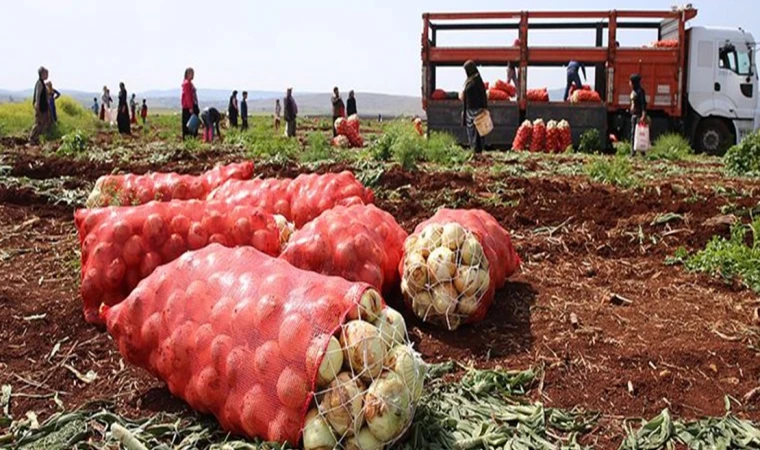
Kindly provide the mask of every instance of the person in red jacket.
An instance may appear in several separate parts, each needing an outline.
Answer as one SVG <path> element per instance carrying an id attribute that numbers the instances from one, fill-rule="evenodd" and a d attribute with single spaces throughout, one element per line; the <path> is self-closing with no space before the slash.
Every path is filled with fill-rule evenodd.
<path id="1" fill-rule="evenodd" d="M 196 89 L 192 82 L 194 78 L 194 69 L 189 67 L 185 70 L 184 79 L 182 86 L 181 102 L 182 112 L 182 138 L 183 140 L 189 135 L 193 137 L 197 137 L 197 130 L 191 131 L 187 126 L 188 121 L 193 114 L 198 115 L 200 111 L 198 106 L 197 93 Z"/>

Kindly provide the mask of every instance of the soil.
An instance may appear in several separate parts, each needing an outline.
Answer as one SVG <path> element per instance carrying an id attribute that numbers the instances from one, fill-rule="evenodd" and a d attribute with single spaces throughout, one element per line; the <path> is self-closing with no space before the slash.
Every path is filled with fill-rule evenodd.
<path id="1" fill-rule="evenodd" d="M 760 399 L 743 397 L 760 384 L 760 344 L 751 313 L 760 303 L 752 292 L 707 276 L 687 273 L 681 267 L 664 265 L 664 259 L 682 245 L 691 250 L 702 248 L 716 234 L 728 235 L 729 227 L 721 209 L 730 203 L 737 209 L 756 207 L 759 196 L 728 199 L 712 190 L 714 175 L 690 175 L 688 192 L 674 186 L 685 180 L 657 180 L 640 189 L 627 190 L 591 183 L 585 177 L 493 178 L 489 173 L 411 172 L 396 168 L 384 172 L 376 187 L 378 206 L 390 212 L 408 232 L 441 205 L 487 209 L 510 232 L 524 266 L 499 292 L 486 320 L 453 332 L 442 331 L 407 316 L 411 337 L 428 362 L 455 360 L 480 367 L 540 368 L 540 381 L 530 394 L 547 406 L 601 411 L 599 448 L 616 448 L 621 439 L 621 417 L 652 417 L 667 407 L 676 415 L 687 418 L 723 414 L 726 394 L 740 401 L 733 411 L 759 422 Z M 79 296 L 78 244 L 70 208 L 55 205 L 27 190 L 0 187 L 0 332 L 0 383 L 14 386 L 10 412 L 16 418 L 31 410 L 42 416 L 57 410 L 55 392 L 67 410 L 96 402 L 109 402 L 119 413 L 136 416 L 156 411 L 183 411 L 187 407 L 169 394 L 163 383 L 140 370 L 124 364 L 109 335 L 84 323 Z M 40 178 L 75 176 L 89 182 L 114 169 L 106 164 L 87 163 L 15 150 L 10 153 L 13 175 Z M 199 171 L 228 156 L 211 154 L 201 160 L 168 162 L 161 170 Z M 269 165 L 256 168 L 264 176 L 296 176 L 301 168 Z M 318 172 L 337 172 L 350 167 L 340 164 L 321 167 Z M 120 167 L 138 171 L 152 169 L 139 161 Z M 399 293 L 387 297 L 390 304 L 402 309 Z M 496 183 L 507 186 L 506 192 L 489 192 Z M 760 183 L 742 182 L 740 188 L 760 188 Z M 667 213 L 678 214 L 666 222 L 655 220 Z M 91 370 L 97 375 L 93 382 L 85 376 Z M 579 319 L 576 327 L 570 321 L 571 313 Z M 616 295 L 631 302 L 610 301 Z M 487 155 L 478 162 L 487 165 Z"/>

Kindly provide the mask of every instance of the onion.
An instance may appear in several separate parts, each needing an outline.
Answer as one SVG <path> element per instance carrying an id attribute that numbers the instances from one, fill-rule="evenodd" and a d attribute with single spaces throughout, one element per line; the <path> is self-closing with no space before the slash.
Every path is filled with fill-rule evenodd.
<path id="1" fill-rule="evenodd" d="M 468 296 L 475 296 L 480 286 L 478 274 L 479 274 L 480 270 L 473 266 L 461 266 L 457 268 L 457 272 L 455 277 L 453 283 L 458 293 Z"/>
<path id="2" fill-rule="evenodd" d="M 352 308 L 349 312 L 347 316 L 349 320 L 365 320 L 369 322 L 373 322 L 376 321 L 379 313 L 383 307 L 383 302 L 379 293 L 374 289 L 367 289 L 362 296 L 356 309 Z"/>
<path id="3" fill-rule="evenodd" d="M 466 316 L 470 316 L 474 314 L 477 310 L 480 305 L 481 296 L 476 296 L 464 295 L 459 301 L 457 309 L 458 312 Z"/>
<path id="4" fill-rule="evenodd" d="M 430 244 L 430 251 L 437 247 L 441 246 L 441 237 L 443 230 L 443 226 L 438 224 L 430 224 L 423 229 L 420 234 L 420 238 Z"/>
<path id="5" fill-rule="evenodd" d="M 331 450 L 337 446 L 337 442 L 332 430 L 327 422 L 319 413 L 318 409 L 312 409 L 306 414 L 305 425 L 303 431 L 303 450 Z"/>
<path id="6" fill-rule="evenodd" d="M 321 362 L 316 372 L 316 379 L 317 387 L 322 388 L 328 385 L 335 378 L 342 368 L 344 358 L 342 349 L 337 339 L 333 336 L 325 334 L 314 339 L 307 353 L 307 368 L 313 370 L 321 357 Z"/>
<path id="7" fill-rule="evenodd" d="M 471 235 L 472 236 L 467 237 L 461 247 L 461 257 L 463 265 L 476 266 L 484 262 L 487 264 L 487 260 L 484 255 L 482 246 L 475 237 Z"/>
<path id="8" fill-rule="evenodd" d="M 404 278 L 407 282 L 409 287 L 416 291 L 423 289 L 428 281 L 428 268 L 426 259 L 422 255 L 421 253 L 409 253 L 404 260 Z"/>
<path id="9" fill-rule="evenodd" d="M 383 373 L 380 378 L 373 382 L 365 395 L 364 416 L 370 431 L 377 439 L 383 442 L 388 442 L 400 436 L 404 431 L 412 419 L 411 393 L 402 380 L 396 373 L 388 371 Z"/>
<path id="10" fill-rule="evenodd" d="M 431 295 L 426 291 L 422 291 L 412 296 L 412 308 L 415 314 L 416 315 L 424 320 L 425 320 L 430 313 L 433 306 L 433 299 Z"/>
<path id="11" fill-rule="evenodd" d="M 427 259 L 428 267 L 430 271 L 430 276 L 436 280 L 436 281 L 443 282 L 451 280 L 454 276 L 456 272 L 456 254 L 446 247 L 439 247 L 432 251 Z"/>
<path id="12" fill-rule="evenodd" d="M 418 247 L 419 237 L 416 235 L 411 235 L 405 240 L 404 245 L 404 253 L 407 254 L 414 252 Z"/>
<path id="13" fill-rule="evenodd" d="M 382 450 L 385 445 L 375 437 L 367 427 L 363 427 L 358 434 L 347 439 L 343 446 L 345 450 Z"/>
<path id="14" fill-rule="evenodd" d="M 396 373 L 402 380 L 411 393 L 413 402 L 417 402 L 420 398 L 423 390 L 424 380 L 427 370 L 427 366 L 418 354 L 412 350 L 410 346 L 406 345 L 398 345 L 388 352 L 385 363 L 385 366 Z"/>
<path id="15" fill-rule="evenodd" d="M 279 214 L 275 214 L 273 217 L 279 232 L 280 243 L 282 247 L 289 242 L 291 236 L 295 230 L 294 225 L 288 221 L 285 217 Z"/>
<path id="16" fill-rule="evenodd" d="M 403 316 L 397 311 L 389 307 L 382 310 L 375 324 L 379 331 L 381 336 L 388 349 L 398 344 L 404 343 L 407 332 L 406 325 Z"/>
<path id="17" fill-rule="evenodd" d="M 432 304 L 433 308 L 437 314 L 447 316 L 453 313 L 457 306 L 458 297 L 459 295 L 454 287 L 451 283 L 442 283 L 432 288 Z"/>
<path id="18" fill-rule="evenodd" d="M 342 372 L 330 384 L 319 407 L 320 411 L 325 417 L 337 434 L 341 436 L 348 435 L 353 435 L 355 431 L 360 429 L 364 421 L 362 399 L 362 394 L 365 388 L 361 381 L 352 377 L 350 373 L 346 372 Z"/>
<path id="19" fill-rule="evenodd" d="M 448 223 L 443 226 L 441 237 L 442 246 L 446 247 L 453 251 L 458 250 L 464 242 L 467 234 L 466 230 L 458 223 Z"/>
<path id="20" fill-rule="evenodd" d="M 378 329 L 370 323 L 356 320 L 347 323 L 343 328 L 340 338 L 340 343 L 344 353 L 344 359 L 353 372 L 365 380 L 371 380 L 378 376 L 381 372 L 387 349 Z"/>

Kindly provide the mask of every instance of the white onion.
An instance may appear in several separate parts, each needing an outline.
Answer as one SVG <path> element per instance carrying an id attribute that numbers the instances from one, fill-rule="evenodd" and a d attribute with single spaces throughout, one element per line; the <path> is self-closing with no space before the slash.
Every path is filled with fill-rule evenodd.
<path id="1" fill-rule="evenodd" d="M 362 296 L 360 300 L 357 308 L 353 308 L 349 311 L 348 318 L 350 320 L 364 320 L 370 322 L 376 321 L 379 313 L 383 307 L 383 303 L 382 298 L 378 292 L 374 289 L 367 289 Z"/>
<path id="2" fill-rule="evenodd" d="M 415 314 L 416 315 L 424 320 L 425 320 L 430 313 L 434 313 L 433 306 L 433 300 L 431 295 L 426 291 L 421 291 L 411 296 L 412 300 L 412 308 Z"/>
<path id="3" fill-rule="evenodd" d="M 324 418 L 322 417 L 317 409 L 312 409 L 306 414 L 305 425 L 303 431 L 303 450 L 332 450 L 337 445 L 337 441 L 330 426 Z"/>
<path id="4" fill-rule="evenodd" d="M 447 316 L 451 314 L 456 310 L 458 297 L 459 294 L 451 283 L 440 283 L 432 289 L 432 306 L 436 313 L 440 315 Z"/>
<path id="5" fill-rule="evenodd" d="M 412 420 L 412 407 L 410 390 L 405 385 L 402 379 L 394 372 L 386 371 L 370 386 L 365 396 L 364 417 L 371 432 L 377 439 L 383 442 L 388 442 L 400 436 Z"/>
<path id="6" fill-rule="evenodd" d="M 414 291 L 418 291 L 425 287 L 428 281 L 428 267 L 426 259 L 419 253 L 410 253 L 405 257 L 404 264 L 404 275 L 403 277 Z"/>
<path id="7" fill-rule="evenodd" d="M 422 394 L 424 382 L 424 378 L 427 371 L 427 366 L 418 354 L 412 350 L 410 346 L 406 345 L 396 345 L 388 354 L 386 358 L 385 366 L 393 371 L 399 376 L 410 391 L 414 402 L 418 401 Z"/>
<path id="8" fill-rule="evenodd" d="M 466 238 L 461 247 L 461 259 L 463 264 L 469 266 L 477 266 L 483 263 L 487 264 L 487 259 L 485 258 L 482 246 L 475 237 L 474 235 L 471 235 Z"/>
<path id="9" fill-rule="evenodd" d="M 379 375 L 382 369 L 382 365 L 386 355 L 387 349 L 378 329 L 370 323 L 362 321 L 357 320 L 351 321 L 344 325 L 340 338 L 340 343 L 344 353 L 344 360 L 355 374 L 365 380 L 369 380 L 373 379 Z"/>
<path id="10" fill-rule="evenodd" d="M 375 324 L 379 331 L 382 338 L 388 349 L 398 344 L 404 343 L 407 333 L 406 325 L 403 316 L 397 311 L 389 307 L 382 310 Z"/>
<path id="11" fill-rule="evenodd" d="M 404 245 L 404 253 L 408 255 L 416 250 L 418 246 L 418 242 L 419 238 L 417 235 L 411 235 L 405 240 Z"/>
<path id="12" fill-rule="evenodd" d="M 456 254 L 446 247 L 439 247 L 432 251 L 428 257 L 427 262 L 431 277 L 440 282 L 452 280 L 456 272 Z"/>
<path id="13" fill-rule="evenodd" d="M 349 437 L 343 445 L 344 450 L 383 450 L 384 444 L 377 439 L 370 431 L 367 427 L 363 427 L 356 436 Z"/>
<path id="14" fill-rule="evenodd" d="M 446 247 L 453 251 L 458 250 L 464 242 L 467 236 L 467 232 L 460 224 L 451 222 L 444 225 L 441 236 L 442 246 Z"/>
<path id="15" fill-rule="evenodd" d="M 322 359 L 316 374 L 316 379 L 317 387 L 322 388 L 328 385 L 337 375 L 341 371 L 343 363 L 343 352 L 339 342 L 334 336 L 322 335 L 314 339 L 307 352 L 307 367 L 313 368 L 320 359 Z"/>
<path id="16" fill-rule="evenodd" d="M 430 250 L 437 247 L 441 246 L 441 237 L 443 230 L 443 226 L 439 224 L 430 224 L 423 229 L 420 234 L 420 238 L 428 242 L 430 246 Z"/>
<path id="17" fill-rule="evenodd" d="M 481 296 L 470 296 L 466 295 L 461 297 L 458 304 L 457 311 L 462 314 L 466 316 L 470 316 L 476 312 L 480 304 Z"/>
<path id="18" fill-rule="evenodd" d="M 329 386 L 319 407 L 321 412 L 326 418 L 330 425 L 339 436 L 352 435 L 355 431 L 360 429 L 364 421 L 363 414 L 363 409 L 362 394 L 365 388 L 361 381 L 355 378 L 349 372 L 341 372 Z"/>

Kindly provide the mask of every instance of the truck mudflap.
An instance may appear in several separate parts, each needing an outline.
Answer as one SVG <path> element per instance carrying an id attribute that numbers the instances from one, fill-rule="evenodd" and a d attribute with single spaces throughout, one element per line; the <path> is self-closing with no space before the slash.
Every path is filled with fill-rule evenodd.
<path id="1" fill-rule="evenodd" d="M 427 102 L 427 114 L 428 130 L 433 131 L 447 132 L 453 135 L 459 144 L 464 145 L 468 144 L 466 129 L 462 124 L 462 117 L 463 107 L 461 102 L 457 100 L 437 100 Z M 491 101 L 488 107 L 494 127 L 493 131 L 485 138 L 485 146 L 501 149 L 510 149 L 511 145 L 520 122 L 520 113 L 518 105 L 513 102 L 497 102 Z"/>
<path id="2" fill-rule="evenodd" d="M 526 119 L 533 121 L 540 118 L 547 122 L 550 120 L 560 121 L 561 120 L 567 120 L 571 127 L 573 138 L 573 144 L 577 146 L 583 133 L 590 129 L 597 129 L 604 141 L 606 138 L 606 133 L 608 129 L 608 112 L 606 106 L 602 104 L 581 104 L 559 103 L 529 103 L 526 109 Z"/>

